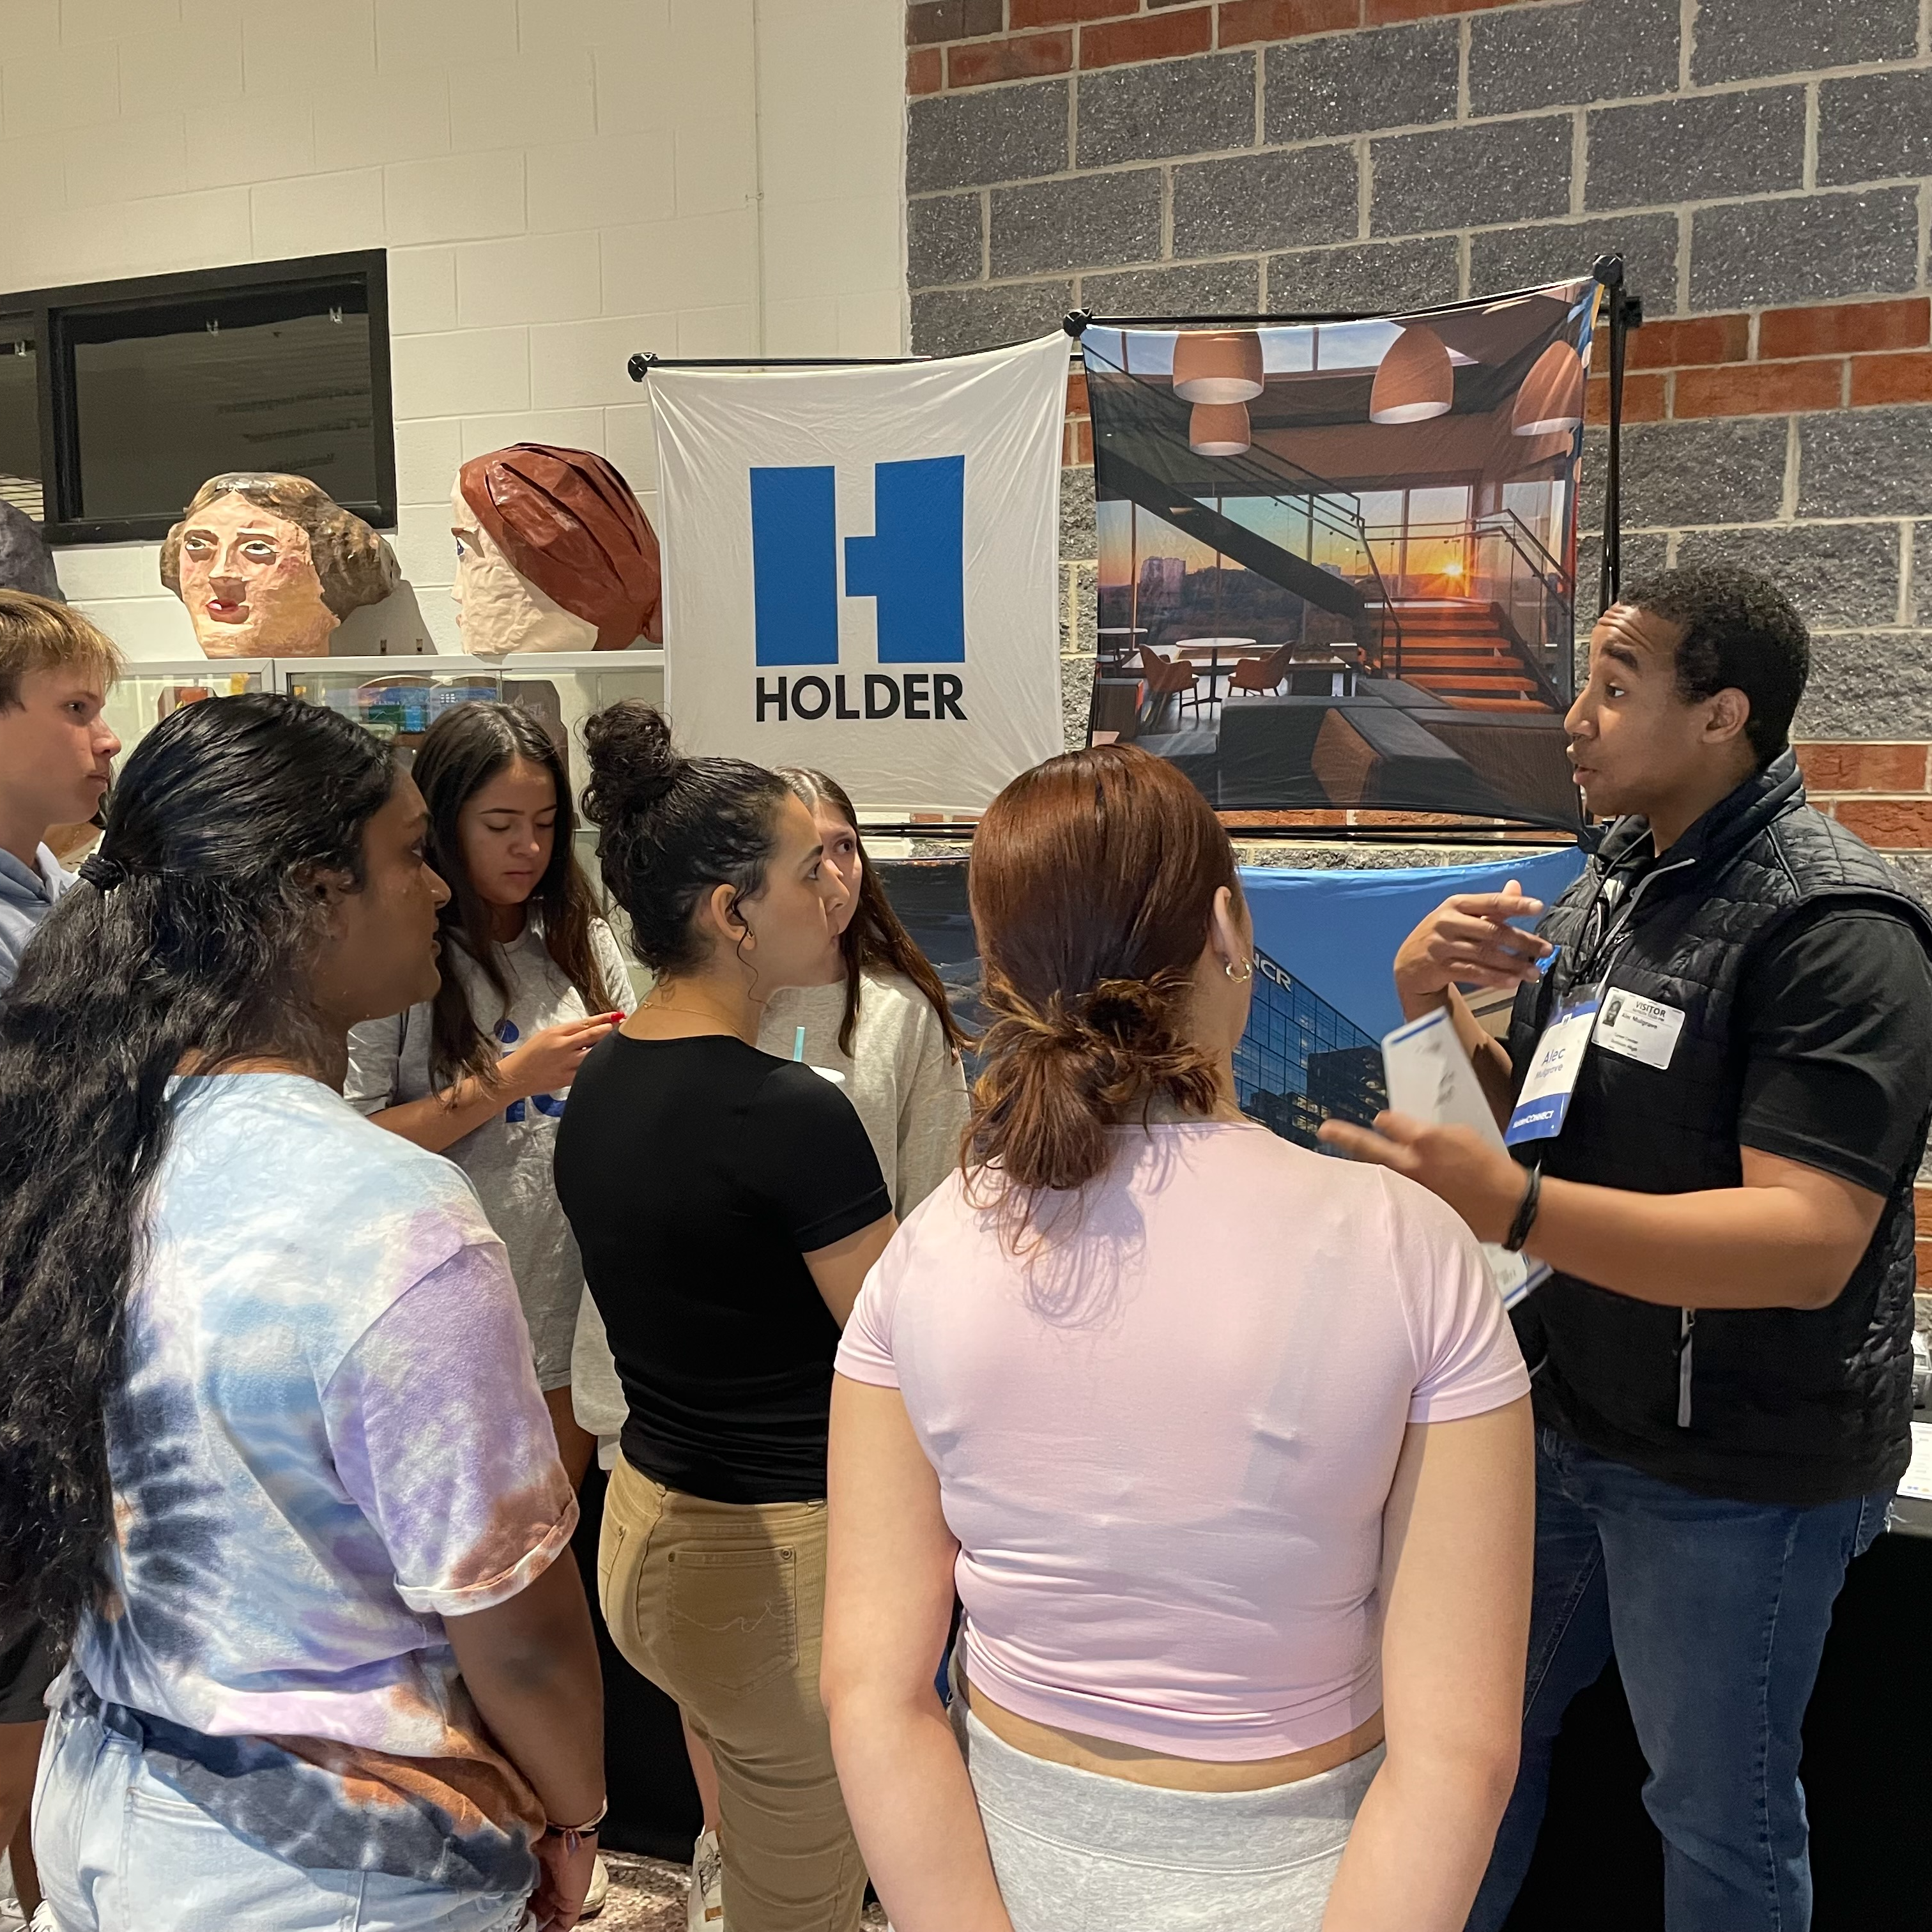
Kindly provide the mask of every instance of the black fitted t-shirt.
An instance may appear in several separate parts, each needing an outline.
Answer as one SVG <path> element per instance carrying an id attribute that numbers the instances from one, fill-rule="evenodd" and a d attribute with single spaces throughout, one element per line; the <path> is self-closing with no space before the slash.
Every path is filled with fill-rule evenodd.
<path id="1" fill-rule="evenodd" d="M 1740 1144 L 1796 1162 L 1886 1197 L 1894 1192 L 1913 1159 L 1932 1096 L 1932 974 L 1922 940 L 1904 920 L 1878 907 L 1828 908 L 1820 907 L 1772 938 L 1751 959 L 1738 989 L 1736 1020 L 1748 1044 L 1737 1127 Z"/>
<path id="2" fill-rule="evenodd" d="M 557 1136 L 554 1167 L 558 1192 L 581 1250 L 589 1288 L 603 1318 L 629 1411 L 620 1442 L 626 1460 L 668 1487 L 716 1501 L 740 1504 L 812 1500 L 824 1497 L 829 1403 L 838 1330 L 802 1257 L 868 1227 L 892 1210 L 878 1161 L 854 1109 L 842 1091 L 808 1066 L 775 1058 L 731 1036 L 640 1041 L 616 1033 L 592 1049 L 575 1078 Z"/>

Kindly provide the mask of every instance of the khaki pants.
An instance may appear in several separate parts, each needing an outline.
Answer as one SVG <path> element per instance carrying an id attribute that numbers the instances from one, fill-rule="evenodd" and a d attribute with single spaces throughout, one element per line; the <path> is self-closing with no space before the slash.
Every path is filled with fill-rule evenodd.
<path id="1" fill-rule="evenodd" d="M 826 1508 L 823 1502 L 753 1505 L 718 1504 L 667 1489 L 620 1458 L 609 1482 L 598 1552 L 599 1595 L 607 1623 L 624 1657 L 679 1704 L 715 1758 L 720 1786 L 725 1916 L 732 1932 L 850 1932 L 859 1924 L 866 1873 L 843 1804 L 818 1691 L 826 1560 Z"/>

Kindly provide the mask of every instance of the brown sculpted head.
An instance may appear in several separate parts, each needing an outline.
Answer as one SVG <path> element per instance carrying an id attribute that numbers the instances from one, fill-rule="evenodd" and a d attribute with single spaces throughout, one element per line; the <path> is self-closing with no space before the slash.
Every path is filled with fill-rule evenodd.
<path id="1" fill-rule="evenodd" d="M 624 478 L 605 458 L 593 452 L 541 444 L 519 444 L 471 460 L 459 472 L 452 509 L 459 554 L 456 596 L 466 648 L 479 655 L 496 656 L 514 650 L 622 650 L 638 640 L 661 640 L 659 555 L 656 536 Z"/>

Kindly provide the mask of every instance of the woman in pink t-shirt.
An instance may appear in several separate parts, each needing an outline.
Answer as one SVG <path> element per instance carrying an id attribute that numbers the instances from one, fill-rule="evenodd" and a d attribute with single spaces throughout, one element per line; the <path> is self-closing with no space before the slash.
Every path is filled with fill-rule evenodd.
<path id="1" fill-rule="evenodd" d="M 830 1567 L 822 1680 L 845 1799 L 875 1882 L 899 1932 L 1180 1931 L 1453 1932 L 1463 1924 L 1514 1776 L 1528 1603 L 1532 1489 L 1527 1374 L 1479 1250 L 1457 1217 L 1418 1186 L 1284 1142 L 1238 1112 L 1231 1059 L 1250 1006 L 1252 937 L 1227 836 L 1198 791 L 1169 764 L 1111 746 L 1054 758 L 1006 788 L 976 834 L 970 892 L 992 1012 L 967 1164 L 910 1216 L 868 1279 L 841 1346 L 832 1419 Z M 964 1608 L 950 1723 L 932 1684 L 957 1585 Z"/>

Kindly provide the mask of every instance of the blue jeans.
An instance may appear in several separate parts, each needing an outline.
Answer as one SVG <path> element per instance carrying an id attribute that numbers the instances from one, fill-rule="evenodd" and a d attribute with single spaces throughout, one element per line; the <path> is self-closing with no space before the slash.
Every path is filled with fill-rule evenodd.
<path id="1" fill-rule="evenodd" d="M 136 1744 L 87 1714 L 66 1709 L 52 1714 L 40 1762 L 34 1805 L 33 1844 L 45 1900 L 34 1922 L 35 1932 L 517 1932 L 528 1918 L 523 1897 L 460 1893 L 409 1879 L 377 1873 L 312 1871 L 298 1868 L 249 1844 L 153 1776 Z"/>
<path id="2" fill-rule="evenodd" d="M 1553 1748 L 1568 1702 L 1598 1677 L 1614 1649 L 1649 1773 L 1642 1798 L 1664 1839 L 1667 1924 L 1672 1932 L 1806 1932 L 1812 1916 L 1807 1820 L 1800 1778 L 1801 1729 L 1845 1568 L 1882 1528 L 1892 1491 L 1804 1509 L 1709 1498 L 1658 1480 L 1539 1428 L 1535 1566 L 1520 1770 L 1466 1932 L 1497 1932 L 1507 1918 L 1531 1863 L 1546 1802 Z"/>

